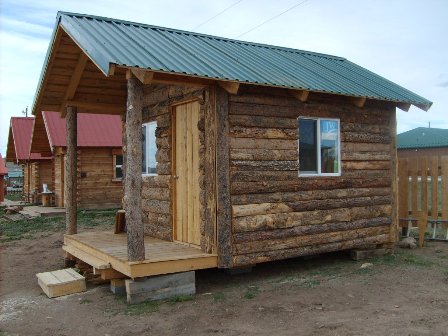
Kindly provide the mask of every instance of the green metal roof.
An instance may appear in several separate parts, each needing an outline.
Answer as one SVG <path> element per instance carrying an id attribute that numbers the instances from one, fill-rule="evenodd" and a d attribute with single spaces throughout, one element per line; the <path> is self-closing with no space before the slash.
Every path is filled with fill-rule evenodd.
<path id="1" fill-rule="evenodd" d="M 448 129 L 432 128 L 420 127 L 397 135 L 397 148 L 400 149 L 428 148 L 444 147 L 448 147 Z"/>
<path id="2" fill-rule="evenodd" d="M 384 78 L 343 58 L 334 56 L 287 48 L 234 40 L 202 34 L 95 16 L 60 12 L 57 18 L 57 22 L 103 72 L 107 76 L 111 64 L 148 69 L 155 71 L 255 84 L 313 91 L 411 104 L 428 111 L 432 102 Z"/>

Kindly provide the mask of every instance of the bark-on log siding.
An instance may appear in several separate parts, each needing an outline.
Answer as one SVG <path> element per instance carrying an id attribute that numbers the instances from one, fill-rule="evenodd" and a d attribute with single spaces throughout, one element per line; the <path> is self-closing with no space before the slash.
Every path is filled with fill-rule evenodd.
<path id="1" fill-rule="evenodd" d="M 230 96 L 229 110 L 230 166 L 233 243 L 233 266 L 239 266 L 303 255 L 388 243 L 391 221 L 391 205 L 392 199 L 390 162 L 391 158 L 391 137 L 389 123 L 391 113 L 396 113 L 389 105 L 371 103 L 361 109 L 342 101 L 327 99 L 303 104 L 296 100 L 285 96 L 264 95 L 247 92 Z M 297 117 L 327 117 L 340 119 L 342 171 L 341 177 L 298 177 L 298 138 Z"/>
<path id="2" fill-rule="evenodd" d="M 172 106 L 180 103 L 197 99 L 201 105 L 198 125 L 200 145 L 199 149 L 200 165 L 199 182 L 201 191 L 200 196 L 201 207 L 200 211 L 201 225 L 201 247 L 203 251 L 212 252 L 214 245 L 214 220 L 205 220 L 213 215 L 209 213 L 215 209 L 208 206 L 210 197 L 214 197 L 211 192 L 205 193 L 206 188 L 214 185 L 214 172 L 213 168 L 214 160 L 205 159 L 213 156 L 214 151 L 205 143 L 213 141 L 208 133 L 206 140 L 205 128 L 206 124 L 206 117 L 211 110 L 209 95 L 209 90 L 204 88 L 167 85 L 158 85 L 156 86 L 146 86 L 145 91 L 145 106 L 143 116 L 143 124 L 152 121 L 157 121 L 156 138 L 157 152 L 156 156 L 157 162 L 157 176 L 143 176 L 142 191 L 142 200 L 143 220 L 145 224 L 145 233 L 154 237 L 166 240 L 173 240 L 173 219 L 172 162 Z M 213 173 L 206 174 L 204 173 L 213 169 Z"/>

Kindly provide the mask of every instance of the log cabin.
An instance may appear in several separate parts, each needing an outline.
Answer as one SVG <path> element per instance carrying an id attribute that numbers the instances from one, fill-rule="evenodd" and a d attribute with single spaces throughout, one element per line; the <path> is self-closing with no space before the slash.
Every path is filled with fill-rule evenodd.
<path id="1" fill-rule="evenodd" d="M 43 184 L 47 184 L 50 189 L 53 188 L 53 182 L 52 159 L 51 155 L 42 155 L 36 152 L 30 152 L 30 146 L 35 117 L 12 117 L 10 121 L 6 158 L 6 162 L 12 162 L 21 166 L 23 173 L 23 194 L 25 202 L 38 203 L 40 200 L 39 194 L 43 191 L 42 188 Z"/>
<path id="2" fill-rule="evenodd" d="M 77 120 L 77 131 L 78 135 L 77 150 L 78 154 L 76 166 L 79 182 L 76 187 L 76 198 L 78 206 L 83 209 L 117 208 L 121 207 L 121 200 L 123 196 L 123 191 L 121 170 L 122 162 L 122 129 L 120 116 L 103 114 L 82 114 Z M 31 142 L 31 152 L 53 157 L 47 170 L 47 174 L 51 176 L 51 182 L 47 185 L 53 193 L 55 206 L 64 207 L 64 183 L 65 173 L 64 164 L 66 148 L 66 130 L 65 119 L 61 118 L 58 112 L 44 111 L 36 115 Z M 40 175 L 44 174 L 43 168 Z"/>
<path id="3" fill-rule="evenodd" d="M 0 203 L 4 201 L 4 197 L 6 193 L 6 189 L 5 178 L 6 177 L 8 173 L 8 169 L 7 169 L 4 161 L 0 152 Z"/>
<path id="4" fill-rule="evenodd" d="M 236 268 L 274 260 L 349 249 L 391 247 L 397 237 L 396 154 L 396 108 L 407 110 L 413 105 L 428 111 L 432 102 L 341 57 L 275 46 L 247 42 L 101 17 L 59 12 L 33 106 L 33 113 L 48 110 L 58 111 L 67 122 L 66 201 L 67 232 L 63 247 L 67 254 L 91 265 L 107 279 L 124 276 L 134 278 L 213 267 Z M 77 184 L 76 165 L 76 120 L 85 113 L 104 113 L 120 115 L 123 119 L 124 203 L 127 233 L 100 232 L 77 233 L 76 210 L 73 194 Z"/>

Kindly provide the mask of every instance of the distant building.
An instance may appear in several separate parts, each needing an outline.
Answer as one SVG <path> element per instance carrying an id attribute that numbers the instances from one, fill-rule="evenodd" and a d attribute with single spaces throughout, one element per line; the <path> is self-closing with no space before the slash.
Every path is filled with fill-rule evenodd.
<path id="1" fill-rule="evenodd" d="M 421 156 L 437 156 L 448 155 L 448 129 L 419 127 L 409 131 L 401 133 L 397 135 L 397 150 L 399 158 L 409 158 Z"/>
<path id="2" fill-rule="evenodd" d="M 7 177 L 8 171 L 5 165 L 2 157 L 0 153 L 0 202 L 3 202 L 4 200 L 6 186 L 5 188 L 5 181 L 4 179 L 6 175 Z"/>

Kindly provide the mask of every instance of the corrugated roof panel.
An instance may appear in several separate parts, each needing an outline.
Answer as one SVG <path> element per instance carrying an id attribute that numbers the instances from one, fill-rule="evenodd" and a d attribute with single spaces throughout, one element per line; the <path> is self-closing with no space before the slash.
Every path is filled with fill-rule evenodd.
<path id="1" fill-rule="evenodd" d="M 447 129 L 419 127 L 397 135 L 397 149 L 429 148 L 448 147 L 448 129 Z"/>
<path id="2" fill-rule="evenodd" d="M 77 116 L 78 147 L 122 147 L 122 128 L 121 119 L 119 115 L 96 114 L 91 114 L 79 113 Z M 60 113 L 45 111 L 42 113 L 50 144 L 53 147 L 66 147 L 66 119 L 60 117 Z"/>
<path id="3" fill-rule="evenodd" d="M 353 96 L 415 104 L 426 109 L 431 106 L 431 102 L 375 74 L 340 57 L 286 48 L 233 40 L 201 34 L 94 16 L 68 13 L 59 13 L 58 18 L 64 29 L 107 75 L 110 64 L 144 68 L 153 70 L 226 80 L 232 80 L 248 83 L 285 87 Z"/>

